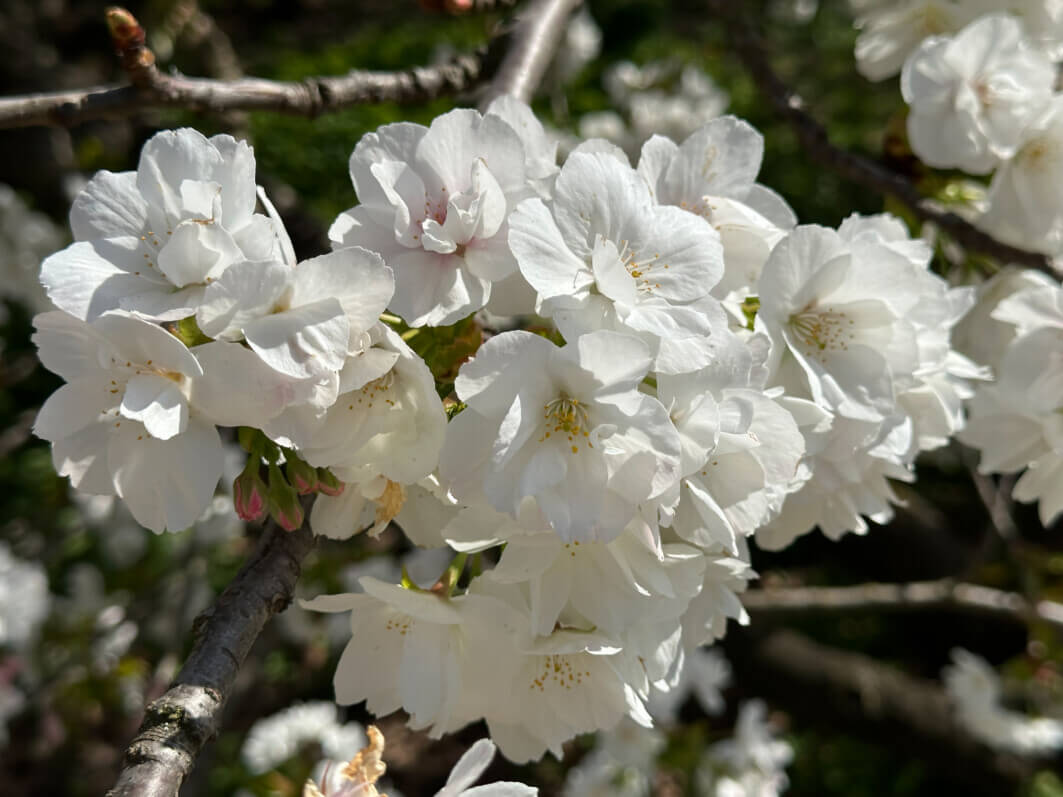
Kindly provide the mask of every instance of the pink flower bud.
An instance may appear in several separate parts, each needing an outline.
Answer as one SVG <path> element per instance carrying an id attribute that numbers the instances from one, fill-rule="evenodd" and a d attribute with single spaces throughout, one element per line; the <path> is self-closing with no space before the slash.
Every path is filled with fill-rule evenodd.
<path id="1" fill-rule="evenodd" d="M 319 492 L 329 496 L 337 496 L 343 493 L 345 484 L 337 479 L 326 467 L 317 469 L 318 482 L 317 489 Z"/>
<path id="2" fill-rule="evenodd" d="M 286 480 L 279 467 L 275 464 L 271 464 L 269 471 L 269 486 L 268 490 L 269 510 L 271 517 L 283 528 L 287 531 L 293 531 L 302 526 L 304 518 L 304 511 L 297 492 Z"/>
<path id="3" fill-rule="evenodd" d="M 298 458 L 289 458 L 285 465 L 285 472 L 289 483 L 302 495 L 306 495 L 316 491 L 318 487 L 318 477 L 317 470 Z"/>
<path id="4" fill-rule="evenodd" d="M 238 476 L 233 485 L 235 506 L 238 516 L 244 521 L 253 521 L 261 518 L 266 509 L 266 486 L 258 474 L 257 456 L 254 461 Z"/>
<path id="5" fill-rule="evenodd" d="M 272 518 L 286 531 L 294 531 L 302 526 L 304 519 L 304 513 L 302 507 L 297 498 L 291 501 L 279 501 L 271 503 L 270 512 Z"/>

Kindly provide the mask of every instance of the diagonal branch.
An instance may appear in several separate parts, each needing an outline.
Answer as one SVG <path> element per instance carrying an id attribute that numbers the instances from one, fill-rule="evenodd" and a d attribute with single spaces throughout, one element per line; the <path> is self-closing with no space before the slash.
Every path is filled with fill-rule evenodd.
<path id="1" fill-rule="evenodd" d="M 708 8 L 725 26 L 728 42 L 750 73 L 761 91 L 779 116 L 790 124 L 803 148 L 814 161 L 850 180 L 871 189 L 880 194 L 892 196 L 910 208 L 917 217 L 935 224 L 968 250 L 989 255 L 1005 263 L 1013 263 L 1039 270 L 1056 278 L 1056 273 L 1045 255 L 1025 250 L 1003 243 L 921 193 L 907 178 L 874 161 L 835 146 L 831 143 L 826 129 L 806 111 L 803 100 L 779 78 L 771 65 L 764 42 L 747 19 L 742 9 L 745 4 L 724 0 L 707 0 Z"/>
<path id="2" fill-rule="evenodd" d="M 481 100 L 481 105 L 485 106 L 498 96 L 509 94 L 529 104 L 559 48 L 569 16 L 581 5 L 582 0 L 531 0 L 527 7 L 519 14 L 508 36 L 510 43 L 505 55 Z"/>
<path id="3" fill-rule="evenodd" d="M 903 584 L 871 583 L 840 587 L 775 587 L 751 590 L 743 594 L 742 601 L 747 610 L 754 615 L 789 615 L 821 611 L 912 611 L 930 609 L 951 609 L 995 617 L 1026 624 L 1038 622 L 1049 624 L 1063 632 L 1063 604 L 1047 600 L 1031 603 L 1019 594 L 968 583 L 957 583 L 948 578 L 936 581 L 914 582 Z"/>
<path id="4" fill-rule="evenodd" d="M 272 522 L 267 525 L 253 554 L 230 584 L 196 622 L 194 647 L 170 689 L 147 707 L 141 727 L 125 753 L 122 771 L 108 797 L 175 797 L 204 745 L 218 732 L 223 708 L 233 688 L 237 673 L 267 621 L 290 603 L 302 562 L 316 541 L 306 523 L 298 531 L 287 533 Z"/>
<path id="5" fill-rule="evenodd" d="M 938 683 L 909 674 L 866 655 L 830 647 L 788 630 L 777 630 L 763 636 L 746 632 L 727 635 L 725 645 L 739 683 L 799 716 L 802 722 L 821 725 L 830 722 L 830 733 L 851 731 L 881 741 L 891 749 L 921 757 L 955 784 L 957 794 L 996 796 L 1015 793 L 1017 785 L 1031 777 L 1038 769 L 1051 766 L 1053 762 L 990 750 L 972 736 L 956 716 L 945 692 Z"/>

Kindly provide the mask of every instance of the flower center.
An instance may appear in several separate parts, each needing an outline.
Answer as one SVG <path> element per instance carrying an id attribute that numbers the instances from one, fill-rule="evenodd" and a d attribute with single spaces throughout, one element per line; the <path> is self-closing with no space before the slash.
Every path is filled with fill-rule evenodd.
<path id="1" fill-rule="evenodd" d="M 587 408 L 579 399 L 570 398 L 562 392 L 560 396 L 544 404 L 544 431 L 538 442 L 549 440 L 553 435 L 557 440 L 563 435 L 567 437 L 572 453 L 579 453 L 579 439 L 589 437 L 589 420 Z M 586 444 L 589 448 L 593 448 L 593 444 L 587 439 Z"/>
<path id="2" fill-rule="evenodd" d="M 541 669 L 529 684 L 529 689 L 545 692 L 547 688 L 561 688 L 569 690 L 582 684 L 585 678 L 589 678 L 591 674 L 589 670 L 580 669 L 577 661 L 575 667 L 573 659 L 577 657 L 561 654 L 551 654 L 543 657 Z"/>
<path id="3" fill-rule="evenodd" d="M 853 339 L 852 327 L 855 322 L 843 311 L 835 311 L 828 307 L 821 309 L 808 309 L 791 315 L 789 319 L 789 327 L 800 342 L 804 344 L 807 356 L 820 356 L 828 351 L 847 350 L 849 344 Z"/>
<path id="4" fill-rule="evenodd" d="M 366 383 L 359 391 L 360 395 L 355 394 L 354 399 L 348 406 L 348 410 L 354 410 L 355 404 L 362 405 L 366 408 L 372 408 L 375 402 L 382 402 L 390 407 L 396 407 L 396 401 L 391 397 L 390 390 L 395 381 L 394 370 L 390 370 L 378 379 Z"/>
<path id="5" fill-rule="evenodd" d="M 661 287 L 651 274 L 656 268 L 669 269 L 669 264 L 657 264 L 661 254 L 657 253 L 643 260 L 638 259 L 640 252 L 632 247 L 626 239 L 621 239 L 617 252 L 620 260 L 627 271 L 635 281 L 637 290 L 644 293 L 650 293 L 656 288 Z"/>

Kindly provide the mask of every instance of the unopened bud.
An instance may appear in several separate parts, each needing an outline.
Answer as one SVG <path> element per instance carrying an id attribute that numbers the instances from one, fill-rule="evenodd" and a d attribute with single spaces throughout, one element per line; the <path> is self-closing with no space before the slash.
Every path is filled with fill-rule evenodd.
<path id="1" fill-rule="evenodd" d="M 279 525 L 287 531 L 294 531 L 302 526 L 304 518 L 304 511 L 297 492 L 286 480 L 279 467 L 275 464 L 271 464 L 269 470 L 269 483 L 268 494 L 270 515 Z"/>
<path id="2" fill-rule="evenodd" d="M 317 468 L 318 481 L 317 490 L 326 495 L 335 497 L 343 493 L 345 486 L 340 480 L 326 468 Z"/>
<path id="3" fill-rule="evenodd" d="M 126 9 L 116 6 L 107 8 L 105 12 L 106 20 L 110 34 L 117 48 L 121 50 L 134 46 L 143 46 L 145 39 L 145 32 L 134 16 Z"/>
<path id="4" fill-rule="evenodd" d="M 302 495 L 306 495 L 316 491 L 318 487 L 318 471 L 297 457 L 288 457 L 285 466 L 285 472 L 288 482 Z"/>
<path id="5" fill-rule="evenodd" d="M 267 489 L 259 474 L 259 460 L 258 456 L 252 456 L 244 470 L 234 481 L 234 503 L 238 516 L 245 521 L 253 521 L 259 519 L 265 513 L 267 502 Z"/>

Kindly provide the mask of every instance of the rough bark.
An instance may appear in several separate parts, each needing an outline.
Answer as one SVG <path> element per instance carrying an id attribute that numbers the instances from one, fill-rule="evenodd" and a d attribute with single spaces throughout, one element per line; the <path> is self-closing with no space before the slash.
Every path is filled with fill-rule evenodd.
<path id="1" fill-rule="evenodd" d="M 217 734 L 225 704 L 231 693 L 238 672 L 266 622 L 290 603 L 302 562 L 315 543 L 307 524 L 290 534 L 271 522 L 265 529 L 252 556 L 209 609 L 196 620 L 194 647 L 170 689 L 147 707 L 140 729 L 126 751 L 122 769 L 115 786 L 108 794 L 112 797 L 175 797 L 204 745 Z"/>

